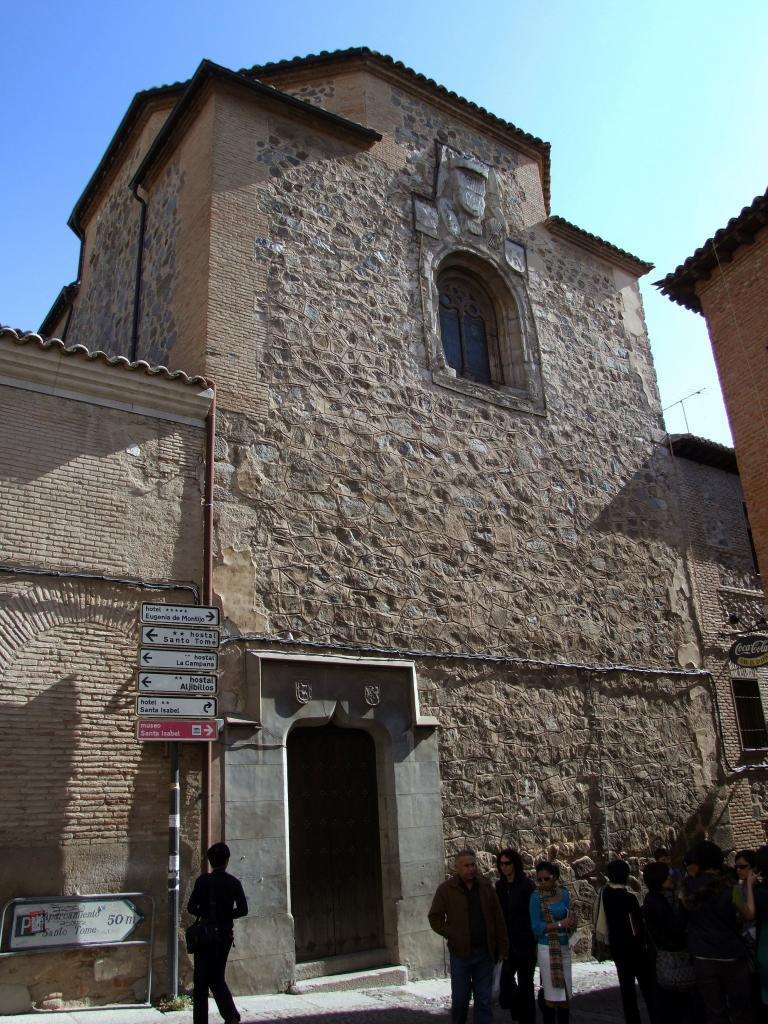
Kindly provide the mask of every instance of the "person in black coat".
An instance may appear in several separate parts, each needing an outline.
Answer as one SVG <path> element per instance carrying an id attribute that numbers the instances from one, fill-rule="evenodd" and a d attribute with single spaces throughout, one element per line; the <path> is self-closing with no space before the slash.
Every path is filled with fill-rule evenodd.
<path id="1" fill-rule="evenodd" d="M 496 884 L 496 890 L 506 923 L 509 942 L 509 956 L 502 966 L 500 1005 L 509 1009 L 513 1020 L 519 1020 L 521 1024 L 535 1024 L 534 975 L 536 964 L 536 941 L 531 926 L 529 906 L 531 893 L 535 891 L 535 883 L 525 875 L 521 858 L 518 852 L 511 848 L 505 848 L 497 855 L 496 862 L 500 877 Z"/>
<path id="2" fill-rule="evenodd" d="M 187 909 L 190 914 L 213 922 L 216 926 L 216 940 L 212 945 L 194 954 L 193 995 L 193 1024 L 208 1024 L 208 994 L 209 988 L 225 1024 L 239 1024 L 241 1019 L 225 980 L 227 958 L 233 943 L 233 921 L 248 914 L 247 903 L 240 880 L 226 872 L 231 852 L 225 843 L 219 842 L 210 847 L 206 855 L 212 870 L 196 879 Z"/>
<path id="3" fill-rule="evenodd" d="M 613 860 L 606 867 L 607 883 L 602 892 L 602 899 L 608 931 L 611 958 L 615 963 L 621 994 L 624 1016 L 627 1024 L 641 1024 L 635 985 L 636 978 L 640 987 L 652 1024 L 657 1024 L 656 987 L 644 949 L 643 921 L 638 900 L 627 888 L 630 870 L 626 860 Z"/>
<path id="4" fill-rule="evenodd" d="M 728 1021 L 732 1024 L 750 1024 L 753 1020 L 751 1004 L 749 958 L 741 933 L 745 919 L 744 908 L 734 876 L 724 868 L 723 851 L 713 842 L 703 839 L 690 854 L 699 870 L 695 878 L 686 881 L 682 896 L 688 922 L 688 950 L 693 959 L 698 989 L 705 1007 L 707 1024 L 721 1024 Z"/>
<path id="5" fill-rule="evenodd" d="M 648 890 L 642 908 L 643 917 L 649 949 L 649 962 L 655 978 L 655 959 L 657 951 L 684 952 L 687 947 L 687 932 L 686 915 L 676 895 L 675 880 L 668 864 L 663 862 L 651 862 L 643 870 L 643 879 Z M 692 1024 L 704 1016 L 694 992 L 663 989 L 657 985 L 655 993 L 660 1024 Z"/>

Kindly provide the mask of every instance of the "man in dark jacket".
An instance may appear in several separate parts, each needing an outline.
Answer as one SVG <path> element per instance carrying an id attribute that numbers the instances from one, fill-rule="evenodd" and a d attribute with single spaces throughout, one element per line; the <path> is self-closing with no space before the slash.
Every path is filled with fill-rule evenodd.
<path id="1" fill-rule="evenodd" d="M 233 943 L 233 920 L 248 914 L 248 906 L 240 881 L 226 872 L 231 852 L 226 844 L 219 842 L 210 847 L 206 856 L 213 871 L 197 878 L 187 906 L 188 913 L 214 923 L 217 936 L 212 944 L 194 955 L 193 994 L 193 1024 L 208 1024 L 208 990 L 212 993 L 218 1009 L 226 1024 L 239 1024 L 241 1019 L 225 980 L 225 972 L 228 955 Z"/>
<path id="2" fill-rule="evenodd" d="M 456 855 L 454 876 L 438 886 L 428 916 L 430 927 L 447 940 L 450 956 L 450 962 L 453 1024 L 466 1024 L 470 999 L 474 991 L 474 1024 L 492 1024 L 492 995 L 493 973 L 496 962 L 508 957 L 508 942 L 506 925 L 494 887 L 490 882 L 477 876 L 477 866 L 474 851 L 466 849 Z"/>
<path id="3" fill-rule="evenodd" d="M 714 843 L 706 840 L 698 844 L 690 854 L 699 869 L 697 876 L 686 880 L 683 895 L 683 903 L 687 912 L 688 932 L 688 950 L 693 958 L 698 988 L 705 1006 L 707 1024 L 748 1024 L 752 1021 L 748 953 L 740 935 L 744 919 L 739 909 L 741 902 L 735 880 L 723 868 L 724 857 L 721 848 Z"/>

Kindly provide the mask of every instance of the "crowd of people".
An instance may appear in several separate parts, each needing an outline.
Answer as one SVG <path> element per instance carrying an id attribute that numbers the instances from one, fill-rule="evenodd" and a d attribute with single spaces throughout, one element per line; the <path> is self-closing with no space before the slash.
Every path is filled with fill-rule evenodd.
<path id="1" fill-rule="evenodd" d="M 727 866 L 722 849 L 705 839 L 686 854 L 681 869 L 673 866 L 667 849 L 658 849 L 641 874 L 647 891 L 642 905 L 630 886 L 630 864 L 614 859 L 605 868 L 606 881 L 596 896 L 592 921 L 592 953 L 597 959 L 614 961 L 626 1024 L 641 1024 L 637 988 L 653 1024 L 768 1024 L 768 846 L 736 852 L 733 867 Z M 544 1024 L 567 1024 L 572 996 L 572 947 L 580 940 L 567 886 L 561 884 L 558 865 L 543 859 L 534 865 L 535 880 L 526 873 L 520 853 L 507 847 L 495 857 L 499 878 L 495 885 L 478 874 L 475 852 L 463 849 L 456 857 L 454 875 L 437 889 L 428 915 L 431 928 L 446 939 L 449 948 L 453 1024 L 465 1024 L 473 997 L 475 1024 L 492 1024 L 494 987 L 500 1004 L 519 1024 L 535 1024 L 538 1005 Z M 538 995 L 534 982 L 536 966 L 540 970 Z"/>

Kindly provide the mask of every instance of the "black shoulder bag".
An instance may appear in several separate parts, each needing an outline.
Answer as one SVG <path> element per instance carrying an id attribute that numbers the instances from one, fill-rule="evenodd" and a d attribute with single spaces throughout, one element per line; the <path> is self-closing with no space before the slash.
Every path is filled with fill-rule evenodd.
<path id="1" fill-rule="evenodd" d="M 186 951 L 190 954 L 194 954 L 209 950 L 219 942 L 219 929 L 215 919 L 215 902 L 211 897 L 211 890 L 209 881 L 208 906 L 208 915 L 196 918 L 195 922 L 185 930 Z"/>

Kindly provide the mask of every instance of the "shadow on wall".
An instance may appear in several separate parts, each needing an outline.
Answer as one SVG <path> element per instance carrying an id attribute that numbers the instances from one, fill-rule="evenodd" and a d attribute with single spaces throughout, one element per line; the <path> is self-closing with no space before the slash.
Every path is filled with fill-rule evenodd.
<path id="1" fill-rule="evenodd" d="M 637 540 L 658 541 L 682 549 L 685 529 L 680 506 L 679 488 L 674 474 L 674 467 L 670 454 L 666 449 L 657 447 L 646 462 L 637 468 L 605 506 L 592 523 L 592 528 L 600 532 L 621 534 Z M 622 473 L 623 467 L 616 465 L 614 469 L 617 476 Z M 611 485 L 605 480 L 601 485 L 608 492 Z"/>
<path id="2" fill-rule="evenodd" d="M 69 788 L 73 767 L 73 738 L 79 730 L 81 719 L 77 705 L 76 677 L 74 673 L 61 678 L 30 700 L 12 700 L 20 695 L 12 690 L 13 680 L 7 678 L 0 719 L 0 774 L 3 780 L 3 813 L 0 817 L 0 901 L 22 896 L 58 895 L 65 891 L 62 839 L 67 829 L 71 799 Z"/>

